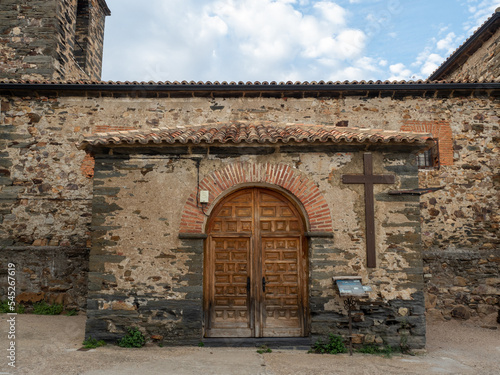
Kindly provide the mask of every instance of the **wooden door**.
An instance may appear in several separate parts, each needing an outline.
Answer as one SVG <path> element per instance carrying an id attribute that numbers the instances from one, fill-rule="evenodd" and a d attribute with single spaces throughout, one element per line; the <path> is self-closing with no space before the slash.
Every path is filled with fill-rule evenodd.
<path id="1" fill-rule="evenodd" d="M 209 221 L 207 247 L 205 262 L 205 274 L 204 305 L 206 318 L 205 325 L 205 336 L 210 337 L 296 337 L 305 336 L 307 300 L 307 262 L 304 241 L 304 225 L 299 213 L 292 203 L 279 193 L 270 190 L 258 188 L 248 188 L 234 193 L 222 201 L 215 209 Z"/>

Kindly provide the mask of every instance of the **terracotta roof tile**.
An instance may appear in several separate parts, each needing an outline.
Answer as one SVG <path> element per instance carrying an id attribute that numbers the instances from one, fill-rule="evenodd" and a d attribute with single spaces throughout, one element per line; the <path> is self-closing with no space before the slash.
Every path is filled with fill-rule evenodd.
<path id="1" fill-rule="evenodd" d="M 391 86 L 404 85 L 413 85 L 417 87 L 431 83 L 435 84 L 458 83 L 478 83 L 461 81 L 457 82 L 451 80 L 447 81 L 445 80 L 439 81 L 425 80 L 409 81 L 371 80 L 367 81 L 363 80 L 359 81 L 299 81 L 295 82 L 289 81 L 285 82 L 267 81 L 262 82 L 258 81 L 253 82 L 249 81 L 245 82 L 241 81 L 236 82 L 218 81 L 151 81 L 147 82 L 143 81 L 103 81 L 81 80 L 66 80 L 62 81 L 40 80 L 20 80 L 0 78 L 0 89 L 2 85 L 43 85 L 47 87 L 65 85 L 69 86 L 76 85 L 81 85 L 82 87 L 97 86 L 109 87 L 120 86 L 144 86 L 167 87 L 171 86 L 188 88 L 190 85 L 194 88 L 207 87 L 230 87 L 235 89 L 239 86 L 247 87 L 270 88 L 289 86 L 298 86 L 302 87 L 313 86 L 323 86 L 327 87 L 338 86 L 354 86 L 358 85 L 369 86 L 387 85 L 389 89 Z M 481 83 L 497 83 L 493 80 Z"/>
<path id="2" fill-rule="evenodd" d="M 431 134 L 373 129 L 352 128 L 316 125 L 292 124 L 278 124 L 270 122 L 233 122 L 213 125 L 198 126 L 178 128 L 155 128 L 148 130 L 137 130 L 102 133 L 98 133 L 86 136 L 77 146 L 82 149 L 92 146 L 125 145 L 168 144 L 232 143 L 236 144 L 245 143 L 253 143 L 268 144 L 296 142 L 312 143 L 316 142 L 355 143 L 410 143 L 425 144 L 434 142 Z"/>

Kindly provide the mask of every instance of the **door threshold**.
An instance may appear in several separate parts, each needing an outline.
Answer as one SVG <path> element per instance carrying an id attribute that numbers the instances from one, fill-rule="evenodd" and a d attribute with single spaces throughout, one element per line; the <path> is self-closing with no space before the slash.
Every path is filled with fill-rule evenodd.
<path id="1" fill-rule="evenodd" d="M 265 338 L 203 338 L 202 341 L 205 347 L 258 347 L 266 346 L 272 349 L 274 348 L 287 349 L 307 350 L 311 348 L 312 342 L 310 337 L 294 337 L 286 338 L 269 337 Z"/>

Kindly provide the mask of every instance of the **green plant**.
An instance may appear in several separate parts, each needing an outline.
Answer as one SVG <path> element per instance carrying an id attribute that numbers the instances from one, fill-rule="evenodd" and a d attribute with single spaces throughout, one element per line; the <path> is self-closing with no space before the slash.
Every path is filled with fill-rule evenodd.
<path id="1" fill-rule="evenodd" d="M 39 315 L 60 315 L 63 310 L 63 305 L 61 304 L 48 304 L 44 301 L 40 301 L 42 302 L 36 303 L 33 306 L 33 313 Z"/>
<path id="2" fill-rule="evenodd" d="M 373 344 L 367 344 L 358 349 L 357 352 L 367 354 L 381 355 L 385 357 L 389 358 L 393 355 L 394 350 L 391 346 L 387 345 L 383 347 L 378 346 Z"/>
<path id="3" fill-rule="evenodd" d="M 16 304 L 14 310 L 12 310 L 10 305 L 9 304 L 9 300 L 3 300 L 5 301 L 0 301 L 0 313 L 15 313 L 22 314 L 25 312 L 25 308 L 24 305 L 20 304 Z"/>
<path id="4" fill-rule="evenodd" d="M 308 352 L 312 353 L 327 354 L 331 354 L 346 353 L 347 349 L 344 344 L 342 337 L 338 335 L 330 334 L 326 341 L 322 340 L 318 340 L 312 347 L 312 349 Z"/>
<path id="5" fill-rule="evenodd" d="M 407 321 L 403 321 L 402 323 L 401 321 L 401 329 L 398 331 L 400 336 L 400 349 L 403 354 L 413 354 L 409 345 L 408 342 L 409 333 L 410 325 Z"/>
<path id="6" fill-rule="evenodd" d="M 118 342 L 118 346 L 128 348 L 139 348 L 145 345 L 146 340 L 143 334 L 136 328 L 127 328 L 127 334 Z"/>
<path id="7" fill-rule="evenodd" d="M 100 347 L 106 345 L 106 343 L 102 340 L 93 339 L 92 337 L 89 337 L 89 339 L 83 341 L 83 347 L 88 349 Z"/>
<path id="8" fill-rule="evenodd" d="M 70 310 L 67 310 L 65 314 L 67 316 L 73 316 L 78 315 L 78 311 L 74 309 Z"/>
<path id="9" fill-rule="evenodd" d="M 261 344 L 260 349 L 257 350 L 257 353 L 261 354 L 266 353 L 270 353 L 273 351 L 266 345 L 262 345 Z"/>
<path id="10" fill-rule="evenodd" d="M 204 347 L 205 346 L 204 342 L 200 341 L 198 344 L 198 347 Z"/>
<path id="11" fill-rule="evenodd" d="M 6 313 L 13 312 L 10 309 L 10 307 L 7 300 L 3 300 L 5 301 L 0 301 L 0 313 Z"/>

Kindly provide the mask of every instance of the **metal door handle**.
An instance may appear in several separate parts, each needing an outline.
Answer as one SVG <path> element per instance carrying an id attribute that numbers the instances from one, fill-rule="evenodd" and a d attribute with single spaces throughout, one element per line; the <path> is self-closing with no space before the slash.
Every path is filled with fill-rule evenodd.
<path id="1" fill-rule="evenodd" d="M 262 279 L 262 284 L 263 292 L 267 291 L 266 290 L 266 281 L 264 276 Z"/>

